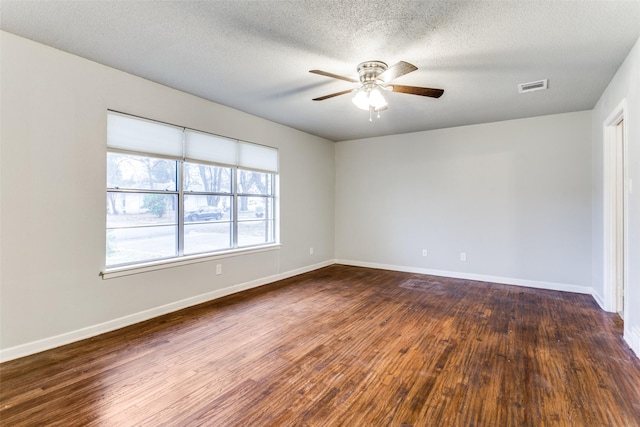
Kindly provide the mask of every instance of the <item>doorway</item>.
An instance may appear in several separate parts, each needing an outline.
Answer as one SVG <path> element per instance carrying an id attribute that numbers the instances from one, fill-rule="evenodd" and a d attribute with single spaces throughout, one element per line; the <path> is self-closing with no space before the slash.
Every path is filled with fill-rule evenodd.
<path id="1" fill-rule="evenodd" d="M 626 117 L 625 112 L 625 105 L 624 100 L 604 123 L 604 278 L 605 310 L 612 312 L 617 312 L 624 321 L 627 274 L 627 221 L 626 154 L 627 150 L 625 126 Z"/>
<path id="2" fill-rule="evenodd" d="M 624 120 L 622 120 L 615 125 L 616 133 L 616 137 L 615 142 L 617 155 L 615 168 L 616 170 L 616 182 L 615 207 L 616 237 L 615 235 L 616 245 L 616 311 L 624 320 L 624 304 L 625 274 L 624 276 L 625 262 L 624 252 L 625 244 L 625 225 L 624 216 L 625 208 L 624 185 L 624 169 L 625 164 L 624 159 Z"/>

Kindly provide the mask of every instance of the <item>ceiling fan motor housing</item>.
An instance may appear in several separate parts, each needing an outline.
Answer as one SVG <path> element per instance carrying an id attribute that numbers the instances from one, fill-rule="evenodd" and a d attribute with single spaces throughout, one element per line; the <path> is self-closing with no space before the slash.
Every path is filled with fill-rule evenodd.
<path id="1" fill-rule="evenodd" d="M 387 64 L 381 61 L 366 61 L 358 65 L 357 69 L 359 76 L 360 82 L 364 84 L 367 83 L 375 83 L 378 76 L 382 74 L 388 68 Z"/>

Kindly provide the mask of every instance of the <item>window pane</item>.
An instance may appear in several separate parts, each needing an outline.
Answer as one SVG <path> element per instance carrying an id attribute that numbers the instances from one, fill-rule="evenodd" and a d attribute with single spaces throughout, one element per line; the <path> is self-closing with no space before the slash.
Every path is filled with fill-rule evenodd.
<path id="1" fill-rule="evenodd" d="M 263 218 L 268 219 L 272 219 L 273 215 L 271 207 L 272 205 L 272 199 L 268 197 L 253 197 L 239 196 L 238 201 L 238 221 L 249 220 L 253 220 Z"/>
<path id="2" fill-rule="evenodd" d="M 129 193 L 107 192 L 107 228 L 128 227 L 136 227 L 153 225 L 168 224 L 174 225 L 177 224 L 177 195 L 173 194 L 141 193 Z"/>
<path id="3" fill-rule="evenodd" d="M 107 188 L 154 190 L 177 191 L 176 173 L 177 169 L 177 162 L 173 160 L 162 159 L 109 152 L 107 155 Z"/>
<path id="4" fill-rule="evenodd" d="M 229 220 L 231 212 L 231 196 L 207 195 L 184 195 L 184 222 L 208 221 Z"/>
<path id="5" fill-rule="evenodd" d="M 274 242 L 274 220 L 253 220 L 251 221 L 238 222 L 238 247 L 245 246 L 257 245 Z"/>
<path id="6" fill-rule="evenodd" d="M 111 266 L 139 262 L 150 261 L 177 256 L 177 239 L 178 227 L 174 225 L 169 226 L 158 226 L 135 228 L 107 229 L 107 235 L 106 250 L 107 254 L 106 261 L 107 266 Z"/>
<path id="7" fill-rule="evenodd" d="M 184 190 L 188 192 L 201 192 L 224 193 L 231 193 L 231 168 L 220 167 L 193 163 L 184 163 Z"/>
<path id="8" fill-rule="evenodd" d="M 177 252 L 177 235 L 178 231 L 176 210 L 178 198 L 176 194 L 130 193 L 107 192 L 107 266 L 149 261 L 176 256 Z"/>
<path id="9" fill-rule="evenodd" d="M 227 249 L 232 247 L 232 231 L 231 222 L 225 222 L 205 223 L 185 224 L 184 231 L 184 254 L 193 254 L 213 251 L 218 250 Z"/>
<path id="10" fill-rule="evenodd" d="M 242 170 L 238 170 L 238 194 L 249 194 L 272 195 L 272 179 L 273 175 L 272 174 L 249 171 Z"/>

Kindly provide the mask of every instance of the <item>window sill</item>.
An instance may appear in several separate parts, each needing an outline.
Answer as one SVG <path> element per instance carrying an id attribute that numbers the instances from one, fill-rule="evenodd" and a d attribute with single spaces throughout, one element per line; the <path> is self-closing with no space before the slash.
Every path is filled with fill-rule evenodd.
<path id="1" fill-rule="evenodd" d="M 281 244 L 274 244 L 257 247 L 249 248 L 236 249 L 218 252 L 211 254 L 187 256 L 168 259 L 152 262 L 106 269 L 99 274 L 104 280 L 125 276 L 139 274 L 168 268 L 172 268 L 192 264 L 206 262 L 237 256 L 276 250 L 280 250 Z"/>

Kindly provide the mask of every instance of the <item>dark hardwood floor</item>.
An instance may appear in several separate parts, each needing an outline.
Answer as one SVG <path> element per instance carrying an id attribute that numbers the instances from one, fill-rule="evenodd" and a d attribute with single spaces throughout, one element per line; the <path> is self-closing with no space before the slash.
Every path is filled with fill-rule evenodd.
<path id="1" fill-rule="evenodd" d="M 164 316 L 100 336 L 0 365 L 0 423 L 4 426 L 160 426 L 388 426 L 640 426 L 640 363 L 622 339 L 622 323 L 619 316 L 600 311 L 592 296 L 336 265 Z"/>

